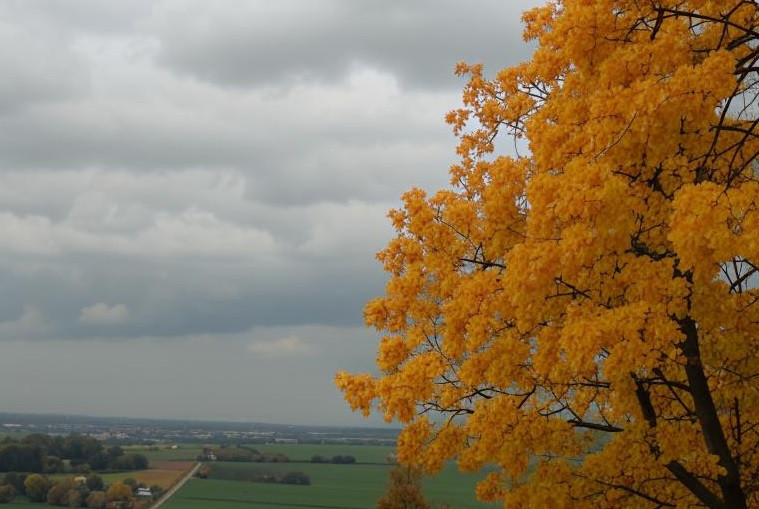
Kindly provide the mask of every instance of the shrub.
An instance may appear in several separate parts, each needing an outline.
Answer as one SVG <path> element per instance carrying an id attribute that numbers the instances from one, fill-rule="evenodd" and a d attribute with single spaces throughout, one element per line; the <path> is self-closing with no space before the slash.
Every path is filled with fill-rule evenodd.
<path id="1" fill-rule="evenodd" d="M 103 491 L 97 490 L 99 491 L 92 491 L 89 495 L 86 500 L 86 507 L 92 509 L 104 509 L 106 504 L 106 493 Z"/>
<path id="2" fill-rule="evenodd" d="M 14 472 L 7 472 L 0 484 L 6 485 L 5 484 L 11 485 L 15 488 L 15 492 L 18 494 L 25 495 L 26 493 L 24 482 L 28 474 L 24 473 Z"/>
<path id="3" fill-rule="evenodd" d="M 337 456 L 333 456 L 331 462 L 335 464 L 354 464 L 356 461 L 355 457 L 351 455 L 335 455 Z"/>
<path id="4" fill-rule="evenodd" d="M 0 503 L 8 503 L 12 501 L 16 493 L 14 486 L 10 484 L 7 484 L 0 486 Z"/>
<path id="5" fill-rule="evenodd" d="M 77 489 L 70 489 L 66 494 L 64 498 L 65 505 L 73 508 L 81 506 L 84 498 L 83 493 Z"/>
<path id="6" fill-rule="evenodd" d="M 122 483 L 127 486 L 131 489 L 132 493 L 136 492 L 138 485 L 137 481 L 133 478 L 126 478 L 122 480 Z"/>
<path id="7" fill-rule="evenodd" d="M 153 499 L 158 499 L 162 495 L 164 491 L 162 487 L 154 484 L 154 485 L 150 486 L 150 490 L 153 496 Z"/>
<path id="8" fill-rule="evenodd" d="M 73 467 L 72 470 L 73 473 L 85 474 L 89 474 L 92 469 L 89 463 L 80 463 Z"/>
<path id="9" fill-rule="evenodd" d="M 92 491 L 103 491 L 105 487 L 103 479 L 97 474 L 93 473 L 88 475 L 86 479 L 86 484 L 88 488 Z"/>
<path id="10" fill-rule="evenodd" d="M 298 471 L 292 471 L 287 473 L 280 479 L 280 483 L 284 484 L 299 485 L 310 485 L 311 483 L 310 479 L 308 475 L 302 472 Z"/>
<path id="11" fill-rule="evenodd" d="M 39 474 L 31 474 L 25 478 L 24 484 L 26 495 L 34 502 L 43 502 L 47 500 L 47 493 L 51 486 L 50 481 L 45 477 Z"/>

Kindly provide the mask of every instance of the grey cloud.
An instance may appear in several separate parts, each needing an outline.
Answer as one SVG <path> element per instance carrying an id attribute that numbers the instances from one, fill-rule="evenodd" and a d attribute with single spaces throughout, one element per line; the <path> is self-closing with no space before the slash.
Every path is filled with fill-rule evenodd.
<path id="1" fill-rule="evenodd" d="M 6 0 L 0 7 L 3 19 L 10 20 L 17 25 L 23 25 L 35 30 L 42 29 L 48 31 L 53 30 L 69 38 L 74 39 L 88 33 L 100 35 L 110 35 L 128 33 L 134 29 L 134 23 L 139 19 L 149 14 L 153 4 L 152 0 L 132 0 L 125 2 L 104 2 L 100 0 Z"/>
<path id="2" fill-rule="evenodd" d="M 99 302 L 92 305 L 82 308 L 79 315 L 79 321 L 84 324 L 89 325 L 115 325 L 125 323 L 129 318 L 129 309 L 123 304 L 109 305 L 103 302 Z"/>
<path id="3" fill-rule="evenodd" d="M 89 74 L 84 61 L 66 47 L 59 45 L 57 40 L 44 33 L 33 32 L 26 27 L 12 24 L 3 20 L 0 24 L 0 46 L 9 50 L 0 51 L 0 66 L 3 70 L 3 78 L 0 82 L 0 116 L 16 113 L 38 103 L 48 103 L 64 99 L 69 100 L 83 96 L 89 88 Z"/>
<path id="4" fill-rule="evenodd" d="M 160 62 L 179 71 L 213 82 L 236 86 L 267 85 L 308 80 L 339 81 L 356 65 L 366 65 L 394 73 L 404 84 L 428 87 L 459 87 L 452 75 L 454 65 L 459 61 L 485 62 L 492 68 L 498 68 L 527 56 L 521 37 L 520 12 L 539 3 L 535 1 L 504 2 L 497 0 L 471 2 L 430 0 L 411 2 L 325 0 L 305 3 L 293 1 L 226 2 L 223 7 L 205 2 L 165 2 L 159 5 L 144 27 L 161 42 Z"/>
<path id="5" fill-rule="evenodd" d="M 155 173 L 209 168 L 234 170 L 240 176 L 249 198 L 268 203 L 288 204 L 359 197 L 376 200 L 396 197 L 398 184 L 405 179 L 411 167 L 417 176 L 435 175 L 435 182 L 444 182 L 444 171 L 454 155 L 442 117 L 455 101 L 455 94 L 402 94 L 387 76 L 371 72 L 359 73 L 351 83 L 326 86 L 304 86 L 277 97 L 259 92 L 232 92 L 221 94 L 206 87 L 197 87 L 137 64 L 134 75 L 154 79 L 155 87 L 148 99 L 135 96 L 51 104 L 22 114 L 0 118 L 0 172 L 28 170 L 41 171 L 86 168 L 103 168 Z M 418 185 L 430 184 L 429 176 Z M 106 86 L 119 86 L 109 81 Z"/>
<path id="6" fill-rule="evenodd" d="M 448 185 L 447 167 L 455 160 L 455 141 L 441 119 L 447 110 L 458 106 L 460 81 L 449 75 L 457 60 L 484 60 L 491 70 L 514 61 L 528 50 L 519 45 L 518 14 L 531 0 L 505 2 L 272 0 L 213 2 L 174 0 L 114 2 L 95 0 L 11 0 L 0 4 L 0 62 L 5 70 L 0 89 L 0 340 L 0 385 L 8 385 L 42 362 L 45 366 L 17 399 L 14 393 L 3 401 L 5 410 L 78 412 L 146 416 L 347 422 L 352 418 L 330 381 L 335 369 L 372 370 L 376 337 L 361 326 L 363 303 L 382 292 L 386 277 L 373 257 L 393 233 L 384 214 L 411 185 L 433 190 Z M 287 371 L 297 373 L 275 394 L 262 382 Z M 66 398 L 94 379 L 101 381 L 91 398 Z M 265 416 L 248 410 L 265 407 Z"/>
<path id="7" fill-rule="evenodd" d="M 196 332 L 211 333 L 239 332 L 252 326 L 315 323 L 350 325 L 360 323 L 363 302 L 381 292 L 384 277 L 372 258 L 391 233 L 384 214 L 391 204 L 368 204 L 357 201 L 294 207 L 248 206 L 232 185 L 205 196 L 207 206 L 217 210 L 219 215 L 181 209 L 182 202 L 160 204 L 160 196 L 142 202 L 141 209 L 148 220 L 136 230 L 125 230 L 118 220 L 118 208 L 130 209 L 125 195 L 141 196 L 155 185 L 171 186 L 172 178 L 111 176 L 98 173 L 90 175 L 101 187 L 91 216 L 80 211 L 76 197 L 69 215 L 60 220 L 45 216 L 20 216 L 4 212 L 0 216 L 0 284 L 5 287 L 9 319 L 16 319 L 18 301 L 34 303 L 53 325 L 43 337 L 90 337 L 116 333 L 123 337 L 137 337 L 152 333 L 173 336 Z M 83 320 L 83 310 L 92 308 L 98 301 L 104 313 L 116 302 L 128 310 L 128 320 Z M 186 201 L 202 196 L 198 187 L 188 186 Z M 122 198 L 111 197 L 116 182 L 124 185 Z M 198 182 L 214 182 L 213 176 L 197 174 Z M 114 212 L 112 222 L 103 210 Z M 57 174 L 45 174 L 57 182 Z M 41 188 L 49 189 L 42 178 Z"/>
<path id="8" fill-rule="evenodd" d="M 264 358 L 287 357 L 309 355 L 314 355 L 316 348 L 303 341 L 299 336 L 294 335 L 290 335 L 273 341 L 264 341 L 256 340 L 247 345 L 246 349 L 250 353 Z"/>
<path id="9" fill-rule="evenodd" d="M 273 248 L 274 240 L 268 232 L 248 227 L 231 225 L 220 220 L 211 212 L 189 208 L 178 215 L 158 212 L 154 215 L 151 224 L 131 235 L 87 232 L 64 223 L 53 223 L 49 218 L 37 216 L 20 217 L 10 213 L 0 213 L 0 230 L 9 235 L 0 239 L 0 249 L 19 255 L 54 256 L 72 252 L 131 255 L 137 257 L 220 257 L 237 256 L 243 252 L 253 255 L 264 255 Z"/>
<path id="10" fill-rule="evenodd" d="M 375 339 L 366 329 L 309 325 L 297 327 L 256 328 L 237 334 L 210 336 L 198 334 L 174 338 L 150 336 L 130 341 L 73 340 L 32 342 L 16 341 L 0 342 L 0 371 L 7 380 L 24 380 L 24 391 L 9 391 L 4 395 L 3 407 L 5 411 L 78 413 L 163 418 L 197 418 L 310 424 L 375 425 L 382 423 L 377 419 L 367 421 L 350 411 L 332 382 L 335 366 L 351 366 L 357 369 L 370 369 Z M 246 349 L 252 342 L 267 343 L 294 336 L 300 338 L 300 343 L 322 351 L 320 356 L 261 356 Z M 76 397 L 86 386 L 87 398 Z M 35 370 L 35 377 L 28 376 L 30 368 Z M 43 361 L 45 369 L 37 369 Z"/>
<path id="11" fill-rule="evenodd" d="M 6 338 L 26 340 L 33 339 L 46 336 L 49 332 L 49 326 L 39 310 L 32 306 L 23 306 L 20 316 L 0 322 L 0 339 Z"/>

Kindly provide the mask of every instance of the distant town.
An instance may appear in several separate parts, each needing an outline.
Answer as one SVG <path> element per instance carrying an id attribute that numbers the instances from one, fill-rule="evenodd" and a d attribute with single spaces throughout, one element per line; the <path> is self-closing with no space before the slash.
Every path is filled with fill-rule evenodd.
<path id="1" fill-rule="evenodd" d="M 56 435 L 66 435 L 76 433 L 89 436 L 113 445 L 196 443 L 234 444 L 239 443 L 253 444 L 278 443 L 381 445 L 395 445 L 399 430 L 384 428 L 331 427 L 278 424 L 229 422 L 169 420 L 154 419 L 45 414 L 0 413 L 0 436 L 37 433 Z"/>

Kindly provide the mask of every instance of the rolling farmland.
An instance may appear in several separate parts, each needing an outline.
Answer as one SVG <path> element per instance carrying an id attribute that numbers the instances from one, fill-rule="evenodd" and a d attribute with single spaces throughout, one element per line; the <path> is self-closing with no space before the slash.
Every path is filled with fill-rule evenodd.
<path id="1" fill-rule="evenodd" d="M 164 509 L 183 509 L 253 507 L 269 507 L 283 509 L 369 509 L 375 507 L 376 501 L 384 491 L 390 466 L 386 463 L 385 456 L 393 448 L 366 446 L 347 447 L 338 445 L 322 446 L 290 445 L 281 448 L 277 443 L 269 446 L 256 446 L 261 452 L 283 452 L 291 458 L 290 463 L 258 463 L 212 462 L 208 479 L 192 479 L 179 490 L 175 496 L 164 505 Z M 424 489 L 427 500 L 433 503 L 445 503 L 458 508 L 491 508 L 495 506 L 477 502 L 474 497 L 474 485 L 481 476 L 468 475 L 458 472 L 454 465 L 448 465 L 437 477 L 424 480 Z M 300 471 L 308 475 L 311 481 L 310 486 L 258 483 L 247 480 L 263 472 L 282 474 L 291 471 Z M 354 455 L 359 462 L 351 465 L 323 464 L 310 463 L 305 460 L 316 454 L 324 457 L 343 453 Z"/>
<path id="2" fill-rule="evenodd" d="M 374 509 L 377 500 L 385 491 L 389 471 L 394 465 L 388 462 L 388 455 L 395 451 L 389 446 L 337 444 L 303 444 L 275 443 L 271 444 L 251 444 L 245 447 L 273 456 L 280 454 L 285 455 L 289 461 L 277 463 L 212 461 L 208 463 L 208 479 L 192 478 L 162 505 L 160 509 L 227 509 L 249 507 L 288 509 Z M 203 452 L 203 445 L 180 443 L 175 445 L 145 446 L 136 445 L 124 447 L 126 452 L 143 454 L 150 460 L 150 469 L 127 472 L 105 472 L 100 475 L 109 484 L 130 477 L 147 486 L 157 484 L 166 490 L 186 474 L 196 463 L 197 456 Z M 440 504 L 466 509 L 491 509 L 495 506 L 476 501 L 474 495 L 476 482 L 485 474 L 468 475 L 459 472 L 453 464 L 448 464 L 437 476 L 423 480 L 425 499 L 435 508 Z M 278 478 L 289 472 L 301 472 L 310 478 L 310 485 L 300 485 L 253 482 L 253 478 L 261 478 L 268 475 Z M 11 509 L 48 506 L 44 504 L 33 504 L 20 495 L 12 503 L 3 506 Z M 334 456 L 352 456 L 356 462 L 351 464 L 336 464 L 331 461 Z M 72 474 L 56 474 L 51 479 L 64 479 Z M 321 456 L 322 463 L 312 463 L 313 456 Z"/>

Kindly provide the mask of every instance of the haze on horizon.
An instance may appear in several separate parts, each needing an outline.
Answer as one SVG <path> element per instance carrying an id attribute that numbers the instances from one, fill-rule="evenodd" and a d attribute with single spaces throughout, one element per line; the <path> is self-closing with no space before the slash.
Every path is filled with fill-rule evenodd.
<path id="1" fill-rule="evenodd" d="M 363 327 L 362 308 L 367 300 L 382 293 L 385 277 L 373 256 L 393 235 L 385 213 L 397 204 L 401 193 L 413 186 L 434 190 L 448 185 L 447 169 L 455 160 L 455 141 L 442 117 L 458 105 L 464 80 L 452 74 L 457 61 L 482 62 L 491 73 L 529 57 L 530 47 L 521 40 L 520 14 L 539 0 L 460 2 L 453 1 L 241 0 L 213 3 L 191 0 L 104 2 L 93 0 L 19 0 L 0 3 L 0 59 L 4 72 L 0 93 L 0 373 L 1 411 L 327 425 L 379 425 L 351 412 L 331 382 L 335 370 L 372 370 L 378 334 Z"/>

